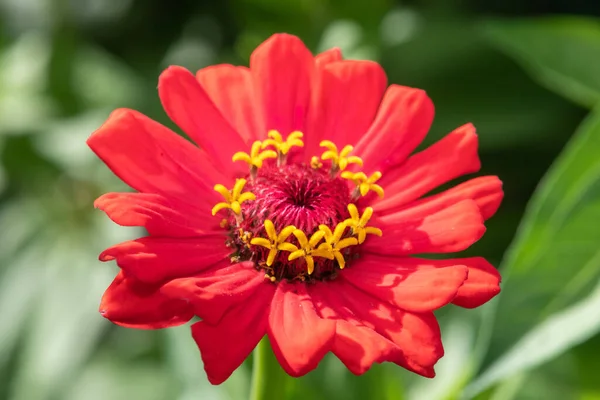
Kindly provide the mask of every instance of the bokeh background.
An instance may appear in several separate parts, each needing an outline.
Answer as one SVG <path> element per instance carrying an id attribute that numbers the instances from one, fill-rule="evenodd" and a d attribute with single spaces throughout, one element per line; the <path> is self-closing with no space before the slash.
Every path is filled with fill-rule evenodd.
<path id="1" fill-rule="evenodd" d="M 0 400 L 139 400 L 246 399 L 248 394 L 251 363 L 246 364 L 218 388 L 207 383 L 197 349 L 186 326 L 164 331 L 138 331 L 115 327 L 96 312 L 100 297 L 118 269 L 115 265 L 98 263 L 97 254 L 111 244 L 140 235 L 136 229 L 116 227 L 91 204 L 101 193 L 127 189 L 100 163 L 84 143 L 115 107 L 133 107 L 170 126 L 156 95 L 157 76 L 167 65 L 176 64 L 195 70 L 214 63 L 246 64 L 251 50 L 274 32 L 286 31 L 300 36 L 315 52 L 339 45 L 347 58 L 379 60 L 392 82 L 426 89 L 436 104 L 436 120 L 428 144 L 469 120 L 478 127 L 483 173 L 498 174 L 505 183 L 506 201 L 488 226 L 486 237 L 466 252 L 485 256 L 501 269 L 505 278 L 502 297 L 476 311 L 447 308 L 439 312 L 446 352 L 434 381 L 416 377 L 392 365 L 376 366 L 362 377 L 353 377 L 334 357 L 328 357 L 315 372 L 295 381 L 286 397 L 298 399 L 526 399 L 600 399 L 600 106 L 600 57 L 600 2 L 581 0 L 527 1 L 389 0 L 0 0 Z"/>

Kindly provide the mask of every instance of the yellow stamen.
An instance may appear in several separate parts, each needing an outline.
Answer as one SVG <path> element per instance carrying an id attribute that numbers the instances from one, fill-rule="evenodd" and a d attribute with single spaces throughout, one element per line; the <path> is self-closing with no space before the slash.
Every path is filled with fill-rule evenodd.
<path id="1" fill-rule="evenodd" d="M 348 210 L 350 214 L 351 218 L 344 221 L 346 225 L 352 228 L 352 234 L 357 236 L 359 245 L 365 241 L 367 234 L 373 234 L 380 237 L 383 235 L 381 229 L 373 227 L 368 227 L 366 226 L 373 214 L 373 208 L 367 206 L 364 211 L 362 216 L 360 216 L 357 207 L 353 204 L 348 204 Z"/>
<path id="2" fill-rule="evenodd" d="M 246 201 L 256 200 L 256 198 L 254 194 L 250 192 L 241 193 L 247 181 L 243 178 L 237 180 L 232 190 L 228 190 L 225 186 L 218 184 L 214 186 L 214 190 L 221 194 L 225 201 L 216 204 L 212 209 L 212 215 L 214 216 L 219 211 L 223 209 L 231 209 L 235 214 L 239 216 L 241 212 L 241 204 Z"/>
<path id="3" fill-rule="evenodd" d="M 347 247 L 359 244 L 358 240 L 353 237 L 341 239 L 347 227 L 346 222 L 342 222 L 338 223 L 333 233 L 329 227 L 325 225 L 320 225 L 319 230 L 325 232 L 325 243 L 322 243 L 318 248 L 330 251 L 337 261 L 341 270 L 345 267 L 345 260 L 341 250 Z"/>
<path id="4" fill-rule="evenodd" d="M 236 152 L 232 157 L 232 161 L 244 161 L 250 166 L 251 170 L 251 175 L 254 176 L 257 169 L 262 167 L 264 160 L 270 158 L 277 158 L 277 153 L 272 150 L 265 150 L 261 151 L 261 147 L 262 145 L 260 141 L 255 141 L 251 148 L 250 154 L 243 152 Z"/>
<path id="5" fill-rule="evenodd" d="M 241 227 L 238 231 L 240 239 L 242 240 L 242 242 L 249 246 L 251 240 L 253 235 L 252 234 L 252 233 L 248 231 L 244 231 Z"/>
<path id="6" fill-rule="evenodd" d="M 357 187 L 352 197 L 359 198 L 358 194 L 363 196 L 367 195 L 369 191 L 375 192 L 380 198 L 384 198 L 384 191 L 382 187 L 376 183 L 382 176 L 381 172 L 377 171 L 373 173 L 369 178 L 362 172 L 353 173 L 349 171 L 344 171 L 341 175 L 342 178 L 350 180 L 354 182 Z"/>
<path id="7" fill-rule="evenodd" d="M 291 225 L 286 227 L 277 235 L 273 222 L 270 220 L 265 220 L 264 225 L 268 238 L 261 238 L 259 237 L 251 239 L 250 243 L 253 245 L 261 246 L 270 250 L 267 258 L 266 265 L 270 267 L 272 265 L 279 250 L 285 250 L 281 247 L 285 241 L 297 228 Z"/>
<path id="8" fill-rule="evenodd" d="M 297 229 L 292 232 L 300 244 L 300 248 L 291 243 L 284 243 L 280 246 L 280 250 L 291 252 L 288 258 L 289 261 L 302 257 L 304 258 L 307 266 L 307 272 L 309 275 L 313 273 L 314 269 L 314 257 L 322 257 L 332 260 L 334 257 L 330 249 L 331 246 L 325 243 L 325 247 L 321 248 L 321 246 L 317 247 L 325 235 L 325 232 L 321 231 L 314 232 L 309 240 L 303 231 Z"/>
<path id="9" fill-rule="evenodd" d="M 356 164 L 362 167 L 363 166 L 363 162 L 361 158 L 356 156 L 348 156 L 353 149 L 353 147 L 349 145 L 344 146 L 342 150 L 339 153 L 337 147 L 333 142 L 326 140 L 320 142 L 320 146 L 328 149 L 324 152 L 321 157 L 322 160 L 328 160 L 328 159 L 332 161 L 332 176 L 339 171 L 344 171 L 349 164 Z"/>
<path id="10" fill-rule="evenodd" d="M 300 139 L 303 137 L 303 133 L 299 131 L 295 131 L 289 134 L 285 141 L 283 139 L 281 134 L 276 130 L 271 130 L 267 133 L 270 139 L 268 139 L 262 142 L 262 147 L 263 149 L 269 146 L 273 146 L 276 150 L 279 156 L 279 160 L 281 161 L 285 160 L 285 157 L 292 147 L 304 147 L 304 142 Z"/>
<path id="11" fill-rule="evenodd" d="M 310 164 L 313 169 L 320 169 L 323 165 L 322 163 L 317 156 L 313 156 L 311 159 L 311 163 Z"/>

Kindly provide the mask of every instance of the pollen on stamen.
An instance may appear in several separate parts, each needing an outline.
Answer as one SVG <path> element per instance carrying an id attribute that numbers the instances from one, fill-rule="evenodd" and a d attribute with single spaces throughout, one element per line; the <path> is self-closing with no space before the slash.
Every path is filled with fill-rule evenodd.
<path id="1" fill-rule="evenodd" d="M 359 172 L 355 173 L 348 171 L 344 171 L 341 175 L 342 178 L 352 181 L 356 186 L 355 190 L 353 191 L 352 196 L 353 200 L 357 199 L 361 196 L 365 196 L 371 191 L 375 192 L 380 198 L 384 198 L 384 191 L 382 187 L 376 183 L 382 176 L 381 172 L 377 171 L 372 174 L 368 177 L 364 172 Z"/>
<path id="2" fill-rule="evenodd" d="M 350 163 L 362 166 L 362 158 L 349 155 L 353 148 L 347 145 L 339 152 L 333 143 L 325 141 L 320 144 L 328 149 L 321 158 L 331 162 L 332 170 L 324 169 L 319 157 L 313 156 L 310 163 L 287 163 L 287 155 L 303 145 L 300 132 L 293 132 L 284 140 L 278 131 L 269 131 L 269 139 L 254 143 L 250 153 L 238 152 L 232 159 L 246 162 L 250 165 L 249 180 L 238 180 L 231 191 L 220 185 L 214 187 L 225 199 L 213 208 L 214 213 L 223 209 L 229 209 L 229 218 L 221 222 L 221 226 L 230 230 L 228 244 L 233 250 L 232 261 L 254 261 L 256 268 L 264 271 L 266 279 L 272 282 L 283 280 L 296 281 L 326 280 L 335 278 L 340 270 L 345 268 L 360 256 L 360 245 L 368 234 L 381 235 L 381 231 L 366 224 L 372 214 L 372 209 L 365 209 L 363 216 L 358 215 L 358 211 L 353 204 L 355 194 L 362 191 L 359 185 L 366 184 L 371 191 L 380 192 L 375 182 L 381 176 L 376 174 L 369 178 L 361 172 L 344 171 Z M 357 186 L 354 192 L 348 186 L 347 179 L 355 181 Z M 263 163 L 266 159 L 278 157 L 278 162 Z M 270 146 L 275 150 L 264 150 Z"/>
<path id="3" fill-rule="evenodd" d="M 348 155 L 353 151 L 353 146 L 349 145 L 344 146 L 340 152 L 336 145 L 332 142 L 328 140 L 325 140 L 320 143 L 320 147 L 324 147 L 328 150 L 322 154 L 321 159 L 324 160 L 331 160 L 332 164 L 330 174 L 334 177 L 339 171 L 343 171 L 347 168 L 349 164 L 355 164 L 363 167 L 363 161 L 360 157 Z"/>
<path id="4" fill-rule="evenodd" d="M 311 167 L 314 169 L 320 169 L 323 165 L 323 164 L 316 155 L 311 158 Z"/>
<path id="5" fill-rule="evenodd" d="M 277 165 L 280 166 L 284 165 L 286 163 L 287 157 L 288 152 L 294 147 L 304 147 L 304 142 L 300 139 L 303 137 L 303 133 L 299 131 L 295 131 L 289 134 L 287 138 L 284 141 L 281 134 L 276 130 L 272 130 L 268 132 L 269 139 L 262 142 L 262 149 L 270 146 L 274 147 L 277 153 Z"/>
<path id="6" fill-rule="evenodd" d="M 249 176 L 253 181 L 256 177 L 258 169 L 262 168 L 263 164 L 265 160 L 278 157 L 277 153 L 272 150 L 261 150 L 262 146 L 262 142 L 258 141 L 255 141 L 252 146 L 249 154 L 242 151 L 235 153 L 232 157 L 232 162 L 242 161 L 247 163 L 250 167 Z"/>

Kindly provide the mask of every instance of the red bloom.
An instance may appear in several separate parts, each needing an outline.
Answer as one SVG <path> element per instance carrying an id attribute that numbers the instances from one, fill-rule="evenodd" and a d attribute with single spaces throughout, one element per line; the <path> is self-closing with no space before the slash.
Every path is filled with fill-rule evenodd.
<path id="1" fill-rule="evenodd" d="M 438 260 L 410 257 L 414 254 L 460 252 L 484 235 L 484 220 L 495 214 L 503 195 L 499 178 L 491 176 L 472 179 L 438 194 L 428 195 L 436 187 L 480 168 L 475 130 L 471 123 L 460 127 L 428 149 L 411 155 L 431 127 L 434 106 L 423 90 L 388 84 L 383 69 L 375 62 L 342 60 L 336 48 L 314 57 L 297 37 L 277 34 L 255 49 L 248 68 L 221 64 L 200 70 L 195 77 L 182 67 L 169 67 L 159 78 L 159 96 L 168 115 L 199 147 L 134 110 L 117 110 L 87 142 L 96 154 L 137 193 L 108 193 L 94 203 L 119 225 L 145 227 L 149 236 L 115 245 L 99 255 L 102 261 L 116 260 L 122 270 L 103 296 L 101 314 L 118 325 L 137 328 L 162 328 L 185 323 L 195 315 L 203 319 L 192 326 L 192 334 L 200 349 L 210 382 L 223 383 L 267 333 L 280 364 L 292 377 L 308 373 L 330 350 L 355 374 L 363 374 L 375 362 L 391 361 L 423 376 L 434 377 L 433 366 L 443 354 L 439 328 L 433 311 L 449 303 L 469 308 L 483 304 L 499 292 L 500 274 L 482 257 Z"/>

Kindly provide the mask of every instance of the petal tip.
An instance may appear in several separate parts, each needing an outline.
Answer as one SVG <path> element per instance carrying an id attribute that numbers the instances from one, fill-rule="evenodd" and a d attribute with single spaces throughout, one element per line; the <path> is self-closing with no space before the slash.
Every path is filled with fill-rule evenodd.
<path id="1" fill-rule="evenodd" d="M 110 134 L 112 130 L 110 128 L 121 123 L 122 120 L 131 116 L 134 116 L 135 111 L 130 109 L 124 108 L 119 108 L 114 110 L 113 110 L 99 128 L 92 132 L 86 141 L 86 144 L 93 150 L 98 146 L 96 145 L 101 145 L 102 139 L 104 139 L 104 136 Z"/>
<path id="2" fill-rule="evenodd" d="M 482 257 L 475 257 L 459 260 L 469 267 L 469 276 L 466 282 L 459 290 L 457 295 L 452 303 L 460 307 L 472 309 L 480 306 L 486 303 L 500 293 L 501 289 L 500 285 L 502 278 L 498 270 L 490 263 Z"/>
<path id="3" fill-rule="evenodd" d="M 112 254 L 110 253 L 110 249 L 108 249 L 104 251 L 98 256 L 99 261 L 104 262 L 112 261 L 116 259 L 116 257 Z"/>
<path id="4" fill-rule="evenodd" d="M 181 66 L 173 65 L 166 67 L 159 76 L 158 83 L 159 97 L 164 90 L 166 85 L 170 85 L 177 84 L 173 81 L 192 78 L 195 82 L 196 80 L 195 76 L 187 69 Z"/>

